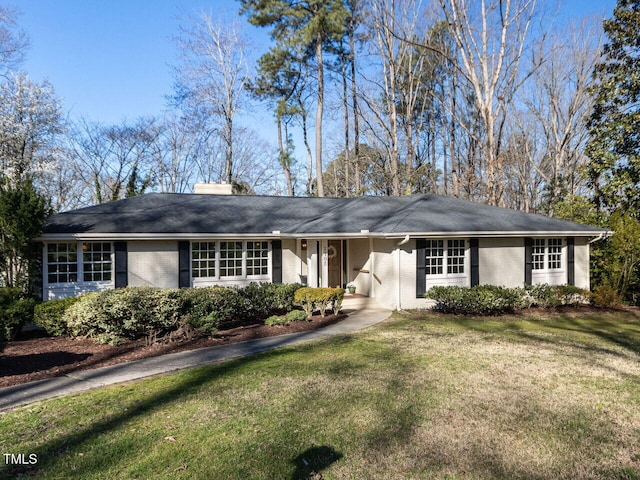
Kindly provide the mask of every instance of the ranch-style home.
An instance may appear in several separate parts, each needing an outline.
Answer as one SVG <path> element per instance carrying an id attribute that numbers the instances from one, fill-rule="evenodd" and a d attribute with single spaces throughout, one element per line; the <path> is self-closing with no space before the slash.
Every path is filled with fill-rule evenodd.
<path id="1" fill-rule="evenodd" d="M 380 305 L 392 309 L 426 307 L 424 292 L 433 286 L 490 284 L 512 287 L 541 283 L 570 284 L 589 289 L 589 244 L 607 232 L 597 228 L 538 215 L 534 215 L 433 194 L 390 197 L 322 198 L 254 196 L 232 196 L 228 184 L 197 184 L 194 194 L 153 193 L 54 215 L 46 223 L 42 237 L 42 295 L 44 300 L 77 295 L 85 292 L 129 286 L 184 287 L 218 285 L 242 285 L 252 282 L 298 282 L 312 286 L 343 286 L 354 283 L 357 293 L 375 298 Z"/>

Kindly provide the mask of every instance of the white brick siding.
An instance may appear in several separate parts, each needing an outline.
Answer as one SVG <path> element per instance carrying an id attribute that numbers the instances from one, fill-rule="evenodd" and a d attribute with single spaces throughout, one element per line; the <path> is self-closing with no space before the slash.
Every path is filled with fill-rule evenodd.
<path id="1" fill-rule="evenodd" d="M 178 241 L 130 241 L 127 246 L 128 254 L 128 286 L 152 286 L 166 288 L 177 288 L 179 280 L 179 266 Z"/>

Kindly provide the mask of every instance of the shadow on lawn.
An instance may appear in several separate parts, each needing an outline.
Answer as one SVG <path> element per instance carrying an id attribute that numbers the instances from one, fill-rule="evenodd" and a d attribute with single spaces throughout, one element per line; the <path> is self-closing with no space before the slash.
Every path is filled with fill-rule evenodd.
<path id="1" fill-rule="evenodd" d="M 37 475 L 40 470 L 46 469 L 55 463 L 61 456 L 65 455 L 99 436 L 107 434 L 129 422 L 188 396 L 197 393 L 203 386 L 235 371 L 254 361 L 288 354 L 292 351 L 288 348 L 282 348 L 210 366 L 199 367 L 185 372 L 182 377 L 173 377 L 177 380 L 170 387 L 143 400 L 132 404 L 106 419 L 84 426 L 80 426 L 72 432 L 53 438 L 31 453 L 36 453 L 38 460 L 38 465 L 0 465 L 0 478 L 13 478 L 19 475 Z M 97 459 L 92 463 L 85 458 L 85 462 L 79 462 L 75 467 L 74 478 L 85 478 L 101 471 L 113 462 Z M 301 348 L 320 348 L 329 343 L 340 339 L 340 336 L 316 341 L 312 345 Z M 127 454 L 121 457 L 120 462 L 127 462 Z M 5 450 L 11 452 L 11 446 L 5 445 Z"/>
<path id="2" fill-rule="evenodd" d="M 340 453 L 335 451 L 332 447 L 326 446 L 314 446 L 306 450 L 297 456 L 292 461 L 296 467 L 291 477 L 292 480 L 303 480 L 321 478 L 320 472 L 324 470 L 335 462 L 339 460 L 344 456 Z"/>

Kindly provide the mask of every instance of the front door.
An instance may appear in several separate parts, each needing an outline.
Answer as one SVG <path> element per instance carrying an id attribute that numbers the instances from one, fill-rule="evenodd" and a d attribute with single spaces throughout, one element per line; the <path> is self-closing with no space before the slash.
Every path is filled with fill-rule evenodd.
<path id="1" fill-rule="evenodd" d="M 342 240 L 329 240 L 327 253 L 328 255 L 328 287 L 341 287 L 343 282 L 342 281 Z"/>

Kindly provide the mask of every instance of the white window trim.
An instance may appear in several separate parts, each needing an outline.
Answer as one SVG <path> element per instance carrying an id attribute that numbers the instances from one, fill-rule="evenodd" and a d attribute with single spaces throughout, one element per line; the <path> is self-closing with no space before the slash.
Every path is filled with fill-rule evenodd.
<path id="1" fill-rule="evenodd" d="M 427 273 L 426 276 L 427 280 L 448 279 L 463 279 L 469 277 L 470 279 L 470 247 L 469 240 L 465 238 L 454 238 L 432 239 L 427 238 L 426 241 L 443 240 L 443 274 L 431 274 Z M 448 240 L 462 240 L 465 242 L 464 269 L 464 273 L 447 273 L 448 263 Z"/>
<path id="2" fill-rule="evenodd" d="M 272 241 L 261 239 L 202 239 L 200 240 L 194 240 L 190 242 L 190 261 L 189 266 L 193 285 L 206 285 L 214 283 L 219 284 L 258 281 L 271 281 L 272 275 Z M 210 243 L 215 242 L 216 253 L 215 254 L 215 269 L 216 273 L 215 277 L 207 276 L 194 277 L 192 269 L 193 263 L 193 253 L 192 247 L 194 242 L 201 243 L 206 242 Z M 221 276 L 221 269 L 220 264 L 221 260 L 220 247 L 222 242 L 241 242 L 242 246 L 242 275 Z M 267 242 L 268 255 L 267 256 L 267 274 L 247 275 L 247 242 Z"/>
<path id="3" fill-rule="evenodd" d="M 47 300 L 57 298 L 62 298 L 79 295 L 83 293 L 98 291 L 115 288 L 115 254 L 113 242 L 99 241 L 59 241 L 57 242 L 48 242 L 43 244 L 42 254 L 43 300 Z M 49 282 L 48 244 L 75 243 L 78 255 L 76 261 L 78 264 L 78 281 L 74 282 Z M 82 259 L 82 243 L 110 243 L 111 247 L 111 256 L 112 273 L 110 281 L 84 281 L 84 267 Z"/>
<path id="4" fill-rule="evenodd" d="M 566 239 L 559 237 L 549 237 L 547 238 L 541 238 L 544 242 L 543 265 L 543 269 L 537 269 L 532 266 L 532 272 L 541 274 L 546 273 L 560 273 L 565 272 L 566 256 Z M 551 239 L 556 239 L 560 240 L 560 268 L 553 269 L 549 268 L 549 260 L 550 256 L 549 247 L 549 240 L 553 240 Z"/>

